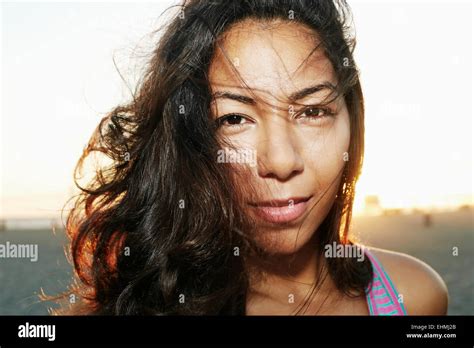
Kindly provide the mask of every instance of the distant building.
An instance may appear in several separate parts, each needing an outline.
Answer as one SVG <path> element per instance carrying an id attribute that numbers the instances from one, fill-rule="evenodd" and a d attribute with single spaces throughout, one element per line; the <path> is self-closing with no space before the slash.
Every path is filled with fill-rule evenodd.
<path id="1" fill-rule="evenodd" d="M 49 230 L 53 229 L 62 229 L 62 224 L 60 218 L 11 218 L 7 219 L 0 220 L 0 232 L 3 228 L 3 230 L 34 230 L 45 229 Z M 3 226 L 2 225 L 3 221 Z"/>
<path id="2" fill-rule="evenodd" d="M 381 214 L 383 210 L 380 204 L 379 196 L 375 195 L 369 195 L 365 197 L 364 204 L 364 210 L 365 214 L 370 215 L 377 215 Z"/>

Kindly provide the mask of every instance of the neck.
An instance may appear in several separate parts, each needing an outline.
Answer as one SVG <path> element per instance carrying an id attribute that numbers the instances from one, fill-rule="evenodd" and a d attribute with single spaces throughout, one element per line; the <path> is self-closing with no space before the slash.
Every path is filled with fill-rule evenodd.
<path id="1" fill-rule="evenodd" d="M 299 299 L 305 298 L 312 289 L 318 280 L 323 283 L 318 284 L 319 291 L 328 291 L 332 284 L 328 275 L 324 280 L 319 278 L 325 274 L 327 269 L 326 265 L 326 261 L 324 257 L 318 258 L 317 249 L 317 242 L 314 238 L 304 246 L 296 253 L 288 255 L 274 255 L 256 259 L 249 260 L 250 269 L 252 275 L 250 283 L 250 297 L 275 301 L 282 304 L 288 303 L 288 298 L 291 293 L 294 296 L 296 304 Z"/>

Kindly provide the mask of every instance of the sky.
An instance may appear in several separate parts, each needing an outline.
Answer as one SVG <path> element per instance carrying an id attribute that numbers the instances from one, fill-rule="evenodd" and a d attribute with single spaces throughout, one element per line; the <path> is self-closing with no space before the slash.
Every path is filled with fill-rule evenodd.
<path id="1" fill-rule="evenodd" d="M 1 2 L 1 17 L 0 156 L 0 218 L 56 216 L 73 191 L 72 172 L 77 160 L 99 120 L 115 106 L 130 99 L 130 93 L 120 74 L 133 86 L 157 37 L 152 34 L 172 12 L 168 11 L 161 19 L 159 14 L 178 1 L 156 1 L 152 2 L 10 2 Z M 355 60 L 359 67 L 366 105 L 366 147 L 363 172 L 357 189 L 356 210 L 361 211 L 365 195 L 378 195 L 383 207 L 432 207 L 472 202 L 473 124 L 472 56 L 473 38 L 472 26 L 473 8 L 468 1 L 349 1 L 353 12 L 357 38 Z"/>

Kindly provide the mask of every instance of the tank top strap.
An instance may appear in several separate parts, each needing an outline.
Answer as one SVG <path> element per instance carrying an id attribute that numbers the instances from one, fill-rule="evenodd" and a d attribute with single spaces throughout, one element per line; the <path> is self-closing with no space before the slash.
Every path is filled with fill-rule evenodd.
<path id="1" fill-rule="evenodd" d="M 372 281 L 366 289 L 366 296 L 369 309 L 370 315 L 407 315 L 402 299 L 396 289 L 391 279 L 384 269 L 382 264 L 377 258 L 367 247 L 363 247 L 365 254 L 371 262 L 373 271 L 373 276 Z"/>

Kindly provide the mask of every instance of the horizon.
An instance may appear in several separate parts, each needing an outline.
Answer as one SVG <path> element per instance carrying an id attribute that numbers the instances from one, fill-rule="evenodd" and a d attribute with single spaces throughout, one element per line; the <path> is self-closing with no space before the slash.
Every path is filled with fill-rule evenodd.
<path id="1" fill-rule="evenodd" d="M 133 88 L 143 66 L 143 59 L 157 40 L 151 34 L 173 11 L 160 18 L 162 11 L 178 1 L 152 3 L 2 3 L 1 43 L 2 51 L 1 105 L 0 192 L 0 218 L 19 216 L 46 216 L 58 214 L 75 191 L 72 181 L 73 169 L 89 137 L 103 115 L 115 106 L 130 100 L 130 94 L 114 65 L 114 58 L 120 71 Z M 378 196 L 381 205 L 389 209 L 403 209 L 473 204 L 472 139 L 472 4 L 466 2 L 454 3 L 443 1 L 427 6 L 425 2 L 380 3 L 348 0 L 352 8 L 357 35 L 355 58 L 360 70 L 366 105 L 366 142 L 363 171 L 356 188 L 355 215 L 363 212 L 365 197 Z"/>

